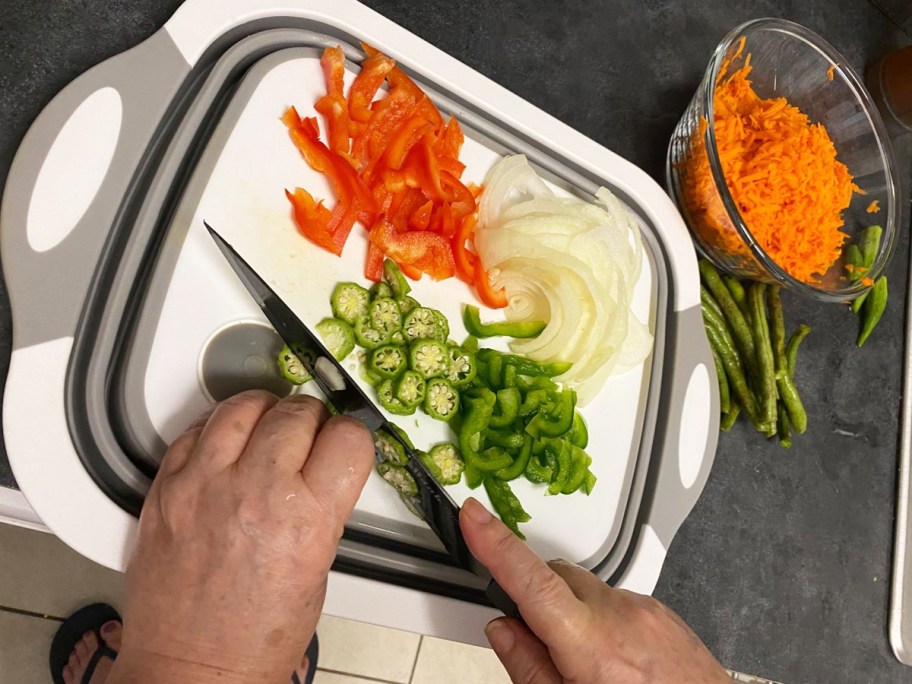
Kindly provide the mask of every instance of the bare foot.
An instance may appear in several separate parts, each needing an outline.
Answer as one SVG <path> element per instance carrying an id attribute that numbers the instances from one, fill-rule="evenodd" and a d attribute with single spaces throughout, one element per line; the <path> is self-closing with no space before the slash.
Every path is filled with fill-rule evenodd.
<path id="1" fill-rule="evenodd" d="M 62 673 L 65 684 L 79 684 L 82 679 L 93 656 L 100 646 L 95 631 L 90 631 L 85 633 L 80 641 L 76 644 Z M 113 620 L 104 624 L 100 630 L 103 641 L 108 647 L 117 652 L 120 648 L 122 626 L 120 622 Z M 90 680 L 90 684 L 100 684 L 104 683 L 113 664 L 113 659 L 103 655 L 98 662 Z"/>

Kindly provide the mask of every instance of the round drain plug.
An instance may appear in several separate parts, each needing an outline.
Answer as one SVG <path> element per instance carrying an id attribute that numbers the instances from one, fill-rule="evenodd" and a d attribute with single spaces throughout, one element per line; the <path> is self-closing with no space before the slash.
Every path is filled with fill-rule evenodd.
<path id="1" fill-rule="evenodd" d="M 198 369 L 200 383 L 205 393 L 214 401 L 221 401 L 239 392 L 252 389 L 264 389 L 282 397 L 291 393 L 293 385 L 280 376 L 276 360 L 284 344 L 282 340 L 272 328 L 258 321 L 237 321 L 221 327 L 212 334 L 201 351 Z"/>

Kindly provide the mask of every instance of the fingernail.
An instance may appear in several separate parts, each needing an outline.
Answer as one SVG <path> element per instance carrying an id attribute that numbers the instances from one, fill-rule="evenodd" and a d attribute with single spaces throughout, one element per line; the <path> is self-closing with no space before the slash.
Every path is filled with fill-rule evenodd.
<path id="1" fill-rule="evenodd" d="M 498 653 L 507 653 L 512 649 L 515 642 L 515 636 L 511 627 L 502 618 L 493 620 L 486 625 L 485 630 L 486 637 L 494 650 Z"/>
<path id="2" fill-rule="evenodd" d="M 490 512 L 478 501 L 472 497 L 470 497 L 464 502 L 463 507 L 468 517 L 474 522 L 478 524 L 488 524 L 493 518 Z"/>
<path id="3" fill-rule="evenodd" d="M 106 636 L 112 633 L 118 625 L 117 621 L 112 620 L 105 623 L 101 628 L 101 633 Z"/>

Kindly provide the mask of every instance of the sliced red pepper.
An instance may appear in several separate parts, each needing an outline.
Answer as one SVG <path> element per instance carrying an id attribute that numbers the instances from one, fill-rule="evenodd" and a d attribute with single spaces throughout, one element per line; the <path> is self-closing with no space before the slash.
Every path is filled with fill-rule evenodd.
<path id="1" fill-rule="evenodd" d="M 477 220 L 473 213 L 462 220 L 456 233 L 453 237 L 452 246 L 457 276 L 462 280 L 470 285 L 474 284 L 475 271 L 477 263 L 477 255 L 468 250 L 467 243 L 473 236 Z"/>
<path id="2" fill-rule="evenodd" d="M 377 92 L 388 74 L 395 66 L 395 61 L 378 52 L 363 61 L 361 67 L 361 71 L 355 79 L 349 91 L 348 108 L 350 117 L 357 122 L 366 123 L 370 120 L 372 113 L 370 105 Z"/>
<path id="3" fill-rule="evenodd" d="M 438 165 L 441 171 L 446 171 L 452 175 L 455 179 L 460 179 L 466 167 L 464 164 L 456 159 L 449 157 L 438 157 Z"/>
<path id="4" fill-rule="evenodd" d="M 414 82 L 400 67 L 396 66 L 388 72 L 387 79 L 391 88 L 400 88 L 419 99 L 424 93 Z M 382 54 L 374 47 L 362 42 L 361 45 L 366 54 L 371 57 L 375 55 Z"/>
<path id="5" fill-rule="evenodd" d="M 360 219 L 368 224 L 376 211 L 376 205 L 370 190 L 364 185 L 351 165 L 341 156 L 333 152 L 314 136 L 312 127 L 307 124 L 290 129 L 291 137 L 311 167 L 327 176 L 333 185 L 337 200 L 328 228 L 343 245 L 355 221 Z"/>
<path id="6" fill-rule="evenodd" d="M 325 77 L 327 93 L 316 104 L 315 109 L 326 118 L 328 127 L 329 148 L 337 154 L 350 159 L 350 119 L 343 91 L 345 70 L 345 58 L 341 47 L 336 46 L 325 49 L 321 58 L 321 64 Z"/>
<path id="7" fill-rule="evenodd" d="M 479 262 L 476 266 L 474 274 L 474 283 L 479 297 L 484 304 L 490 308 L 503 308 L 507 306 L 508 302 L 506 297 L 505 288 L 495 292 L 491 286 L 489 278 L 486 271 Z"/>
<path id="8" fill-rule="evenodd" d="M 371 182 L 374 176 L 374 169 L 379 163 L 388 145 L 403 123 L 409 119 L 415 107 L 415 99 L 401 92 L 391 93 L 378 104 L 375 113 L 366 126 L 365 131 L 354 141 L 353 154 L 363 162 L 362 176 L 367 183 Z"/>
<path id="9" fill-rule="evenodd" d="M 403 263 L 398 265 L 403 274 L 413 280 L 420 280 L 422 276 L 422 272 L 420 270 Z"/>
<path id="10" fill-rule="evenodd" d="M 450 204 L 446 201 L 437 206 L 433 214 L 429 225 L 429 229 L 450 239 L 456 232 L 456 224 Z"/>
<path id="11" fill-rule="evenodd" d="M 409 220 L 409 226 L 416 230 L 423 230 L 427 229 L 430 222 L 433 206 L 433 200 L 428 200 L 413 212 Z"/>
<path id="12" fill-rule="evenodd" d="M 460 181 L 447 171 L 440 169 L 441 186 L 453 197 L 451 204 L 454 216 L 461 218 L 474 212 L 476 208 L 476 201 L 470 190 Z"/>
<path id="13" fill-rule="evenodd" d="M 417 103 L 415 113 L 423 117 L 432 124 L 435 136 L 441 135 L 444 131 L 444 121 L 442 116 L 437 108 L 426 94 L 422 94 Z"/>
<path id="14" fill-rule="evenodd" d="M 415 115 L 405 121 L 396 134 L 390 141 L 384 152 L 382 160 L 387 167 L 397 170 L 401 169 L 407 155 L 416 144 L 420 142 L 427 133 L 431 132 L 433 126 L 426 119 L 419 115 Z"/>
<path id="15" fill-rule="evenodd" d="M 388 213 L 388 218 L 399 232 L 407 231 L 409 227 L 410 218 L 425 201 L 425 198 L 419 189 L 409 188 L 404 191 L 404 195 L 400 203 Z"/>
<path id="16" fill-rule="evenodd" d="M 328 227 L 331 217 L 331 213 L 321 202 L 316 203 L 312 195 L 302 188 L 298 187 L 295 192 L 285 191 L 286 196 L 292 204 L 295 221 L 300 233 L 315 244 L 338 256 L 342 251 L 341 246 L 334 240 L 334 236 Z"/>
<path id="17" fill-rule="evenodd" d="M 442 134 L 435 144 L 434 149 L 435 154 L 441 158 L 449 158 L 457 161 L 464 141 L 464 134 L 456 118 L 451 116 Z"/>
<path id="18" fill-rule="evenodd" d="M 369 241 L 364 274 L 367 279 L 374 282 L 378 282 L 382 279 L 384 255 L 382 250 L 372 242 Z"/>
<path id="19" fill-rule="evenodd" d="M 386 255 L 398 263 L 407 265 L 426 273 L 437 281 L 452 276 L 455 272 L 455 266 L 449 242 L 440 236 L 427 231 L 398 232 L 390 221 L 382 221 L 370 232 L 370 240 L 384 251 Z"/>

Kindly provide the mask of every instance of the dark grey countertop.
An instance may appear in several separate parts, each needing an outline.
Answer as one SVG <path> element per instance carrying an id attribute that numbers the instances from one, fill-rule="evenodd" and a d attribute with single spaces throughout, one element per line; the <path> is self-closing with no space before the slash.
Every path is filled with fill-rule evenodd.
<path id="1" fill-rule="evenodd" d="M 884 320 L 863 351 L 853 347 L 854 321 L 842 307 L 822 306 L 784 296 L 790 326 L 805 321 L 815 330 L 803 347 L 798 379 L 810 417 L 810 429 L 786 452 L 741 425 L 721 439 L 713 472 L 703 496 L 674 541 L 656 594 L 679 612 L 727 666 L 788 682 L 912 682 L 912 671 L 901 667 L 889 651 L 886 628 L 895 493 L 909 238 L 909 212 L 889 275 L 892 294 Z M 590 2 L 493 2 L 368 0 L 368 5 L 660 178 L 668 136 L 695 88 L 717 40 L 738 23 L 764 15 L 793 19 L 822 34 L 859 69 L 892 47 L 912 41 L 887 14 L 865 0 L 768 0 L 722 3 L 705 0 L 601 0 Z M 157 30 L 180 3 L 176 0 L 53 0 L 38 6 L 27 0 L 4 0 L 0 8 L 0 187 L 4 184 L 12 156 L 30 122 L 54 94 L 85 69 L 132 46 Z M 10 346 L 9 306 L 4 293 L 0 299 L 0 369 L 5 376 Z M 896 149 L 904 174 L 904 198 L 909 198 L 912 142 L 904 141 Z M 910 30 L 905 0 L 881 0 L 881 5 Z M 14 486 L 4 451 L 0 452 L 0 485 Z"/>

